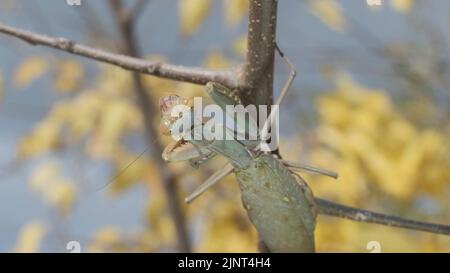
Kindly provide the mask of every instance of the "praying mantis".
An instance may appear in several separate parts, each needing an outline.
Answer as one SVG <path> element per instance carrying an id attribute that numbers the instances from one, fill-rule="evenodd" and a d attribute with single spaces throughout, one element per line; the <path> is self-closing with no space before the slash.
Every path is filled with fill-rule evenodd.
<path id="1" fill-rule="evenodd" d="M 259 135 L 256 141 L 242 141 L 234 138 L 236 132 L 224 124 L 219 124 L 231 138 L 219 139 L 205 137 L 203 129 L 204 122 L 194 123 L 189 111 L 183 113 L 173 114 L 174 107 L 182 105 L 188 109 L 192 109 L 192 98 L 184 99 L 174 94 L 160 99 L 160 109 L 162 114 L 161 127 L 162 134 L 173 135 L 174 126 L 182 120 L 187 118 L 188 125 L 178 139 L 170 143 L 164 150 L 162 155 L 165 160 L 172 162 L 189 160 L 194 167 L 200 165 L 206 160 L 218 154 L 228 159 L 228 163 L 221 169 L 216 172 L 197 188 L 191 195 L 186 198 L 186 202 L 191 202 L 212 186 L 228 175 L 234 172 L 240 187 L 243 204 L 251 221 L 256 228 L 262 240 L 271 252 L 315 252 L 315 245 L 314 232 L 316 223 L 317 207 L 313 194 L 307 184 L 296 172 L 301 171 L 307 171 L 337 178 L 337 174 L 332 172 L 284 160 L 269 152 L 263 151 L 257 143 L 262 143 L 263 136 Z M 236 106 L 242 104 L 236 92 L 214 82 L 208 82 L 206 86 L 206 91 L 215 103 L 226 113 L 226 105 Z M 295 70 L 292 64 L 277 47 L 279 53 L 291 68 L 292 72 L 275 104 L 279 106 L 288 91 L 295 76 Z M 263 127 L 262 133 L 267 132 L 269 121 L 273 120 L 272 111 Z M 250 116 L 243 125 L 241 121 L 234 119 L 238 126 L 249 126 L 256 123 L 249 122 Z"/>
<path id="2" fill-rule="evenodd" d="M 315 252 L 314 233 L 317 213 L 331 216 L 335 216 L 352 220 L 441 234 L 450 235 L 450 226 L 413 220 L 357 208 L 350 207 L 319 198 L 315 198 L 306 183 L 297 172 L 304 171 L 336 178 L 338 173 L 281 159 L 275 154 L 261 148 L 267 139 L 266 134 L 273 123 L 273 110 L 262 127 L 261 132 L 256 128 L 256 140 L 243 140 L 234 138 L 240 131 L 225 124 L 217 124 L 231 138 L 215 139 L 208 136 L 204 138 L 204 131 L 195 129 L 203 129 L 212 119 L 205 123 L 196 121 L 191 115 L 185 115 L 192 111 L 193 98 L 183 99 L 176 95 L 171 95 L 160 100 L 160 109 L 162 114 L 161 125 L 161 132 L 166 135 L 172 135 L 174 127 L 180 121 L 184 121 L 188 124 L 179 137 L 165 148 L 162 155 L 163 159 L 170 162 L 183 161 L 189 161 L 193 167 L 197 167 L 207 160 L 217 155 L 221 155 L 228 159 L 228 163 L 221 169 L 217 171 L 187 197 L 185 202 L 190 203 L 229 174 L 234 172 L 240 187 L 243 204 L 251 221 L 256 228 L 263 242 L 271 252 Z M 209 82 L 206 86 L 206 91 L 219 108 L 227 113 L 227 106 L 238 106 L 243 104 L 235 90 L 231 90 L 217 83 Z M 277 51 L 291 69 L 291 73 L 274 105 L 279 106 L 287 94 L 296 74 L 294 65 L 284 55 L 276 45 Z M 244 135 L 248 134 L 247 125 L 251 135 L 255 130 L 251 125 L 256 124 L 250 115 L 248 119 L 240 120 L 234 120 L 238 128 L 245 128 Z M 173 116 L 172 110 L 181 105 L 188 110 Z"/>

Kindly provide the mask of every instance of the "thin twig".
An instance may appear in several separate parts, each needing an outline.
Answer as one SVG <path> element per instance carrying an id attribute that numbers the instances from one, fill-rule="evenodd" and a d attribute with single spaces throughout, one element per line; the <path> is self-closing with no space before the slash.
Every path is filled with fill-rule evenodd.
<path id="1" fill-rule="evenodd" d="M 151 102 L 151 98 L 146 91 L 139 73 L 135 72 L 133 75 L 134 90 L 139 100 L 139 106 L 145 121 L 145 125 L 146 133 L 148 137 L 148 141 L 152 147 L 153 157 L 160 171 L 162 179 L 162 185 L 166 195 L 168 210 L 176 231 L 178 251 L 183 252 L 191 252 L 192 250 L 185 221 L 185 217 L 183 213 L 176 183 L 176 178 L 167 167 L 161 156 L 163 148 L 162 144 L 159 140 L 158 133 L 152 125 L 152 117 L 157 116 L 157 111 Z M 124 50 L 126 54 L 137 57 L 141 55 L 138 47 L 138 43 L 134 33 L 134 26 L 138 16 L 132 13 L 129 19 L 120 17 L 124 13 L 126 9 L 121 0 L 111 0 L 109 3 L 122 38 L 122 41 L 125 46 Z"/>
<path id="2" fill-rule="evenodd" d="M 210 81 L 219 82 L 231 88 L 238 88 L 238 81 L 233 70 L 216 70 L 194 67 L 188 67 L 169 64 L 161 62 L 153 62 L 142 59 L 114 53 L 91 47 L 77 43 L 69 39 L 60 37 L 52 37 L 13 27 L 0 23 L 0 32 L 21 39 L 33 45 L 40 45 L 50 47 L 98 61 L 115 65 L 127 70 L 156 76 L 169 79 L 199 84 L 205 84 Z"/>
<path id="3" fill-rule="evenodd" d="M 360 222 L 379 224 L 389 226 L 423 231 L 433 233 L 448 235 L 450 235 L 450 226 L 446 225 L 430 223 L 412 220 L 394 216 L 383 214 L 361 209 L 354 208 L 346 206 L 322 199 L 316 198 L 316 202 L 318 206 L 320 215 L 321 214 L 338 217 Z"/>

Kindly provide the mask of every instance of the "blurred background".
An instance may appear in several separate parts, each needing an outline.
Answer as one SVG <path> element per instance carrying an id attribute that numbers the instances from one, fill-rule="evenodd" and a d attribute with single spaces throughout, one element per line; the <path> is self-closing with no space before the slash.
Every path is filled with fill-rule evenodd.
<path id="1" fill-rule="evenodd" d="M 278 44 L 297 67 L 298 75 L 289 97 L 281 108 L 281 154 L 285 158 L 340 172 L 339 181 L 310 175 L 304 175 L 315 195 L 344 204 L 419 220 L 450 224 L 449 198 L 450 194 L 450 78 L 449 47 L 450 2 L 443 0 L 281 0 L 278 9 Z M 176 230 L 168 210 L 169 201 L 166 197 L 159 172 L 161 167 L 151 150 L 158 149 L 145 139 L 144 120 L 136 103 L 131 73 L 120 69 L 42 47 L 34 47 L 1 34 L 0 45 L 0 252 L 70 252 L 65 248 L 70 241 L 79 241 L 82 251 L 103 252 L 177 252 Z M 143 56 L 152 60 L 162 60 L 181 65 L 226 68 L 242 63 L 246 49 L 247 0 L 149 0 L 141 9 L 135 23 L 137 43 Z M 182 212 L 193 251 L 212 252 L 257 252 L 257 236 L 242 207 L 237 183 L 232 175 L 187 207 L 182 199 L 223 163 L 223 159 L 214 159 L 197 170 L 184 163 L 166 164 L 175 177 Z M 81 6 L 70 6 L 64 1 L 1 0 L 0 5 L 0 22 L 52 36 L 63 36 L 85 44 L 117 52 L 121 49 L 121 37 L 108 1 L 81 0 Z M 368 252 L 367 243 L 377 241 L 383 252 L 450 252 L 450 237 L 319 216 L 316 235 L 317 250 L 321 252 Z M 155 106 L 161 96 L 173 93 L 183 96 L 204 95 L 202 86 L 142 76 L 145 89 Z M 288 77 L 289 70 L 277 55 L 275 93 Z M 171 139 L 161 136 L 157 143 L 167 144 Z M 160 116 L 155 114 L 153 127 L 157 130 Z M 131 6 L 136 2 L 129 0 L 125 4 Z"/>

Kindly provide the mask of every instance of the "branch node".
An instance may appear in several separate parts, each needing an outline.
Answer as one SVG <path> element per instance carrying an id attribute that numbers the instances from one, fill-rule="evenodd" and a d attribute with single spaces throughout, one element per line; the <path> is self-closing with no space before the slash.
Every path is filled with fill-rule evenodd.
<path id="1" fill-rule="evenodd" d="M 56 39 L 56 44 L 57 44 L 59 48 L 72 53 L 74 52 L 75 42 L 66 38 L 60 37 Z"/>
<path id="2" fill-rule="evenodd" d="M 158 63 L 155 63 L 147 67 L 147 69 L 146 69 L 149 74 L 156 75 L 160 73 L 160 69 L 162 65 L 162 63 L 160 62 L 156 62 Z M 196 80 L 195 78 L 194 80 Z"/>

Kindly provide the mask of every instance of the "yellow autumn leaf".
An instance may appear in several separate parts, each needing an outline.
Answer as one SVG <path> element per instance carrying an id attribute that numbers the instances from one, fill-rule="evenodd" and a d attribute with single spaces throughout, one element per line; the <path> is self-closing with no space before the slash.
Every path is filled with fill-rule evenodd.
<path id="1" fill-rule="evenodd" d="M 248 13 L 249 3 L 248 1 L 238 0 L 226 0 L 222 3 L 224 4 L 225 18 L 227 26 L 232 27 L 234 27 L 239 24 L 247 13 Z"/>
<path id="2" fill-rule="evenodd" d="M 47 233 L 47 228 L 45 224 L 38 221 L 34 221 L 29 223 L 20 230 L 14 251 L 22 253 L 29 253 L 38 252 L 41 245 L 42 240 Z"/>
<path id="3" fill-rule="evenodd" d="M 44 57 L 35 56 L 26 59 L 17 69 L 14 74 L 14 84 L 20 88 L 24 88 L 31 84 L 34 81 L 43 75 L 47 71 L 49 66 L 48 62 Z"/>
<path id="4" fill-rule="evenodd" d="M 121 241 L 121 235 L 120 231 L 116 228 L 112 226 L 107 226 L 102 228 L 96 232 L 91 240 L 89 245 L 87 248 L 89 252 L 98 252 L 115 251 L 114 247 L 120 245 Z"/>
<path id="5" fill-rule="evenodd" d="M 50 187 L 54 180 L 59 174 L 59 165 L 57 162 L 53 161 L 49 161 L 42 165 L 37 168 L 33 173 L 32 178 L 31 176 L 30 186 L 31 186 L 33 190 L 37 191 L 42 192 L 46 191 Z"/>
<path id="6" fill-rule="evenodd" d="M 103 228 L 96 233 L 94 237 L 96 241 L 103 242 L 101 243 L 108 244 L 112 244 L 117 242 L 120 241 L 120 232 L 117 228 L 110 226 Z"/>
<path id="7" fill-rule="evenodd" d="M 45 196 L 48 202 L 56 207 L 61 215 L 68 215 L 71 211 L 75 203 L 77 195 L 77 190 L 73 183 L 63 179 L 55 182 L 52 188 L 47 191 Z"/>
<path id="8" fill-rule="evenodd" d="M 30 134 L 26 136 L 20 141 L 19 148 L 19 155 L 22 157 L 30 157 L 39 155 L 50 151 L 59 148 L 61 143 L 60 138 L 60 133 L 61 127 L 59 122 L 53 119 L 49 119 L 42 122 L 37 125 Z"/>
<path id="9" fill-rule="evenodd" d="M 71 91 L 75 91 L 81 85 L 84 75 L 84 70 L 82 65 L 78 62 L 71 60 L 65 60 L 61 62 L 57 67 L 57 71 L 56 78 L 54 84 L 56 90 L 62 93 L 66 93 Z"/>
<path id="10" fill-rule="evenodd" d="M 347 22 L 340 5 L 336 0 L 310 0 L 310 8 L 311 12 L 327 25 L 333 29 L 337 31 L 344 31 L 347 26 Z"/>
<path id="11" fill-rule="evenodd" d="M 413 9 L 414 5 L 414 0 L 391 0 L 391 2 L 390 2 L 393 8 L 399 12 L 404 13 L 408 13 Z"/>
<path id="12" fill-rule="evenodd" d="M 56 161 L 51 161 L 37 167 L 30 179 L 30 185 L 42 198 L 46 203 L 57 208 L 61 215 L 67 215 L 71 210 L 76 200 L 77 194 L 77 190 L 73 183 L 62 177 L 59 165 Z"/>
<path id="13" fill-rule="evenodd" d="M 136 129 L 139 124 L 140 114 L 135 106 L 135 105 L 124 99 L 119 98 L 110 100 L 101 110 L 98 124 L 96 130 L 96 136 L 107 143 L 113 143 L 119 140 L 121 136 L 131 129 Z"/>
<path id="14" fill-rule="evenodd" d="M 66 120 L 69 130 L 69 134 L 75 141 L 85 136 L 90 133 L 94 130 L 99 113 L 103 108 L 106 102 L 101 96 L 100 91 L 96 90 L 85 90 L 82 95 L 78 96 L 76 100 L 69 103 L 69 104 L 60 106 L 59 115 L 60 116 L 64 115 L 65 112 L 68 115 Z M 75 112 L 74 109 L 76 109 L 76 115 L 70 114 Z"/>
<path id="15" fill-rule="evenodd" d="M 196 32 L 209 14 L 210 10 L 212 6 L 212 0 L 179 0 L 179 20 L 182 34 L 186 36 L 190 36 Z"/>
<path id="16" fill-rule="evenodd" d="M 109 66 L 102 64 L 100 66 L 101 72 L 101 76 L 97 79 L 98 83 L 92 88 L 100 91 L 105 94 L 112 95 L 128 95 L 133 89 L 129 87 L 133 85 L 132 74 L 125 70 L 115 66 Z"/>

